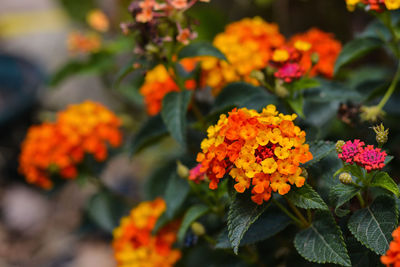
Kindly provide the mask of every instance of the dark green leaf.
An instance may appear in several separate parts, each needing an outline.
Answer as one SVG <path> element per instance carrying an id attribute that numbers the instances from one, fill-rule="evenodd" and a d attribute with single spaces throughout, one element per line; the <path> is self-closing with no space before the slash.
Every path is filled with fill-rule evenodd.
<path id="1" fill-rule="evenodd" d="M 382 46 L 383 42 L 376 38 L 372 38 L 369 37 L 365 38 L 361 38 L 355 39 L 347 43 L 343 48 L 337 59 L 335 64 L 334 73 L 336 74 L 341 67 L 347 64 L 352 62 L 373 50 L 378 48 Z"/>
<path id="2" fill-rule="evenodd" d="M 171 221 L 171 218 L 168 217 L 165 211 L 157 220 L 157 221 L 152 231 L 153 236 L 154 235 L 157 234 L 158 231 L 165 226 Z"/>
<path id="3" fill-rule="evenodd" d="M 184 179 L 179 177 L 175 172 L 170 179 L 167 186 L 165 193 L 165 201 L 167 205 L 167 206 L 166 214 L 169 219 L 175 218 L 174 217 L 182 206 L 190 190 L 190 187 L 187 180 Z"/>
<path id="4" fill-rule="evenodd" d="M 310 185 L 306 184 L 305 183 L 302 187 L 298 188 L 294 186 L 292 188 L 286 196 L 292 203 L 298 207 L 306 209 L 313 209 L 328 210 L 328 206 L 326 204 L 320 196 Z"/>
<path id="5" fill-rule="evenodd" d="M 352 266 L 347 251 L 346 246 L 344 242 L 340 228 L 336 224 L 330 212 L 325 211 L 323 212 L 317 212 L 313 224 L 308 228 L 298 233 L 295 238 L 294 243 L 295 247 L 299 253 L 301 255 L 306 259 L 312 262 L 323 263 L 333 263 L 345 266 Z"/>
<path id="6" fill-rule="evenodd" d="M 390 241 L 392 240 L 391 233 L 396 228 L 398 221 L 398 214 L 396 204 L 393 198 L 386 196 L 379 196 L 369 207 L 356 211 L 350 218 L 348 224 L 348 228 L 357 239 L 357 240 L 370 249 L 380 255 L 383 255 L 388 250 Z"/>
<path id="7" fill-rule="evenodd" d="M 263 88 L 254 86 L 250 84 L 242 82 L 238 82 L 227 85 L 220 93 L 217 97 L 215 103 L 213 111 L 222 110 L 227 108 L 240 107 L 246 107 L 250 109 L 254 109 L 259 110 L 268 105 L 277 103 L 277 98 L 273 95 L 265 91 Z"/>
<path id="8" fill-rule="evenodd" d="M 156 116 L 149 118 L 143 125 L 139 130 L 133 141 L 131 145 L 131 154 L 133 155 L 145 147 L 153 143 L 157 140 L 167 135 L 168 132 L 160 115 L 156 115 Z"/>
<path id="9" fill-rule="evenodd" d="M 275 235 L 285 229 L 291 222 L 290 218 L 280 211 L 281 210 L 271 208 L 265 212 L 253 223 L 245 234 L 243 238 L 240 243 L 240 247 L 241 246 L 252 244 L 265 240 Z M 228 237 L 228 229 L 225 229 L 219 236 L 217 241 L 216 248 L 224 249 L 231 248 L 231 244 Z"/>
<path id="10" fill-rule="evenodd" d="M 89 201 L 87 206 L 87 210 L 89 218 L 95 222 L 99 226 L 103 229 L 111 233 L 115 227 L 117 227 L 119 223 L 119 220 L 126 211 L 128 210 L 124 203 L 120 199 L 108 192 L 103 191 L 94 195 Z"/>
<path id="11" fill-rule="evenodd" d="M 400 192 L 397 185 L 391 177 L 385 172 L 380 172 L 374 176 L 372 181 L 371 184 L 372 187 L 380 187 L 385 189 L 391 192 L 396 196 L 398 197 L 400 196 Z"/>
<path id="12" fill-rule="evenodd" d="M 188 108 L 191 98 L 193 91 L 183 91 L 181 92 L 171 92 L 166 95 L 163 100 L 162 105 L 162 109 L 161 113 L 163 121 L 171 135 L 171 136 L 183 146 L 186 147 L 186 131 L 187 133 L 186 124 L 186 116 Z"/>
<path id="13" fill-rule="evenodd" d="M 250 227 L 259 217 L 266 209 L 268 206 L 267 204 L 259 205 L 253 202 L 248 194 L 242 194 L 236 193 L 233 199 L 229 209 L 228 216 L 228 236 L 232 247 L 235 254 L 238 254 L 238 249 L 241 241 L 246 233 Z"/>
<path id="14" fill-rule="evenodd" d="M 350 211 L 340 209 L 340 207 L 353 198 L 360 190 L 360 188 L 353 185 L 338 184 L 331 188 L 331 190 L 329 196 L 330 200 L 335 208 L 335 212 L 339 217 L 346 215 Z"/>
<path id="15" fill-rule="evenodd" d="M 50 81 L 50 86 L 55 86 L 57 85 L 66 79 L 74 75 L 81 74 L 96 73 L 100 73 L 106 70 L 112 66 L 113 62 L 112 58 L 109 54 L 105 53 L 97 53 L 95 54 L 91 54 L 89 58 L 85 61 L 79 60 L 72 60 L 67 63 L 53 75 Z"/>
<path id="16" fill-rule="evenodd" d="M 191 224 L 210 210 L 207 206 L 201 204 L 197 204 L 199 205 L 192 206 L 185 214 L 177 235 L 178 242 L 182 243 L 184 240 L 187 231 Z"/>
<path id="17" fill-rule="evenodd" d="M 145 180 L 144 189 L 145 200 L 152 200 L 158 197 L 164 196 L 166 187 L 167 187 L 169 180 L 172 176 L 172 174 L 176 172 L 176 160 L 172 160 L 163 165 L 158 168 Z"/>
<path id="18" fill-rule="evenodd" d="M 178 59 L 186 58 L 190 57 L 207 56 L 215 57 L 222 60 L 227 60 L 224 54 L 219 50 L 211 44 L 207 42 L 202 41 L 200 42 L 195 42 L 188 45 L 182 48 L 178 54 Z"/>
<path id="19" fill-rule="evenodd" d="M 304 100 L 302 95 L 298 95 L 295 99 L 287 99 L 287 102 L 293 110 L 298 115 L 302 118 L 305 118 L 303 111 L 303 107 L 304 101 L 302 100 Z"/>
<path id="20" fill-rule="evenodd" d="M 313 156 L 312 160 L 304 164 L 305 167 L 309 167 L 318 162 L 329 155 L 329 154 L 335 150 L 335 145 L 333 142 L 327 141 L 314 141 L 309 144 L 310 148 L 310 152 L 311 152 Z"/>
<path id="21" fill-rule="evenodd" d="M 384 163 L 386 165 L 390 163 L 394 158 L 393 156 L 389 155 L 387 156 L 386 157 Z"/>

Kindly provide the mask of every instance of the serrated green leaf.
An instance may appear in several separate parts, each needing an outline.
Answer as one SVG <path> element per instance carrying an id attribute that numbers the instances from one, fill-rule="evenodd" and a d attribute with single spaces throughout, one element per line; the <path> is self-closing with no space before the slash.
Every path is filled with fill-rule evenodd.
<path id="1" fill-rule="evenodd" d="M 286 196 L 292 203 L 298 207 L 306 209 L 313 209 L 328 210 L 328 207 L 324 201 L 320 196 L 310 185 L 306 184 L 305 183 L 302 187 L 298 188 L 294 186 L 292 188 Z"/>
<path id="2" fill-rule="evenodd" d="M 165 212 L 168 218 L 171 219 L 175 216 L 183 204 L 190 191 L 190 187 L 187 180 L 181 178 L 174 172 L 168 183 L 165 193 L 165 200 L 167 207 L 166 212 Z"/>
<path id="3" fill-rule="evenodd" d="M 327 141 L 315 141 L 310 143 L 309 142 L 310 151 L 313 155 L 313 159 L 310 161 L 304 164 L 305 168 L 311 166 L 317 162 L 328 156 L 329 154 L 335 150 L 335 145 L 333 142 Z"/>
<path id="4" fill-rule="evenodd" d="M 177 238 L 178 242 L 182 243 L 184 240 L 187 231 L 191 224 L 209 211 L 209 207 L 206 206 L 201 204 L 200 204 L 193 206 L 186 212 L 184 216 L 180 227 L 178 231 Z"/>
<path id="5" fill-rule="evenodd" d="M 323 263 L 333 263 L 345 266 L 351 266 L 351 262 L 344 242 L 340 228 L 336 224 L 330 212 L 326 211 L 320 211 L 315 213 L 315 219 L 312 225 L 308 228 L 299 232 L 294 239 L 294 244 L 297 251 L 306 259 L 312 262 Z"/>
<path id="6" fill-rule="evenodd" d="M 398 197 L 400 196 L 400 192 L 397 185 L 391 177 L 385 172 L 380 172 L 374 176 L 372 181 L 370 185 L 373 187 L 380 187 L 385 189 L 391 192 L 396 196 Z"/>
<path id="7" fill-rule="evenodd" d="M 340 207 L 353 198 L 360 190 L 360 188 L 353 185 L 338 184 L 331 188 L 329 195 L 330 200 L 335 209 L 335 213 L 340 217 L 344 216 L 344 215 L 348 214 L 349 211 L 340 209 Z"/>
<path id="8" fill-rule="evenodd" d="M 179 52 L 178 55 L 178 59 L 186 58 L 190 57 L 207 56 L 215 57 L 219 59 L 227 61 L 227 60 L 224 54 L 218 49 L 208 42 L 200 41 L 202 42 L 195 42 L 183 47 Z"/>
<path id="9" fill-rule="evenodd" d="M 162 102 L 162 109 L 161 113 L 163 121 L 171 135 L 171 136 L 183 146 L 186 147 L 186 134 L 187 130 L 186 127 L 187 123 L 186 120 L 186 116 L 188 108 L 191 98 L 193 91 L 185 91 L 179 92 L 171 92 L 167 94 L 164 98 Z"/>
<path id="10" fill-rule="evenodd" d="M 160 115 L 156 115 L 156 116 L 149 118 L 142 126 L 134 138 L 131 144 L 131 154 L 133 155 L 142 149 L 149 145 L 154 143 L 154 141 L 160 139 L 168 134 L 168 132 Z"/>
<path id="11" fill-rule="evenodd" d="M 253 223 L 245 234 L 243 238 L 240 243 L 240 247 L 241 246 L 252 244 L 265 240 L 275 235 L 283 230 L 291 223 L 291 219 L 287 216 L 281 211 L 275 208 L 271 208 L 266 211 Z M 231 244 L 228 237 L 228 229 L 226 228 L 219 236 L 217 240 L 216 248 L 224 249 L 231 248 Z"/>
<path id="12" fill-rule="evenodd" d="M 240 243 L 246 233 L 250 227 L 259 217 L 266 209 L 268 206 L 267 204 L 259 205 L 253 202 L 248 194 L 242 194 L 236 193 L 229 208 L 228 217 L 228 236 L 232 247 L 235 254 L 238 254 Z"/>
<path id="13" fill-rule="evenodd" d="M 118 226 L 119 220 L 122 216 L 128 209 L 126 205 L 121 200 L 110 193 L 106 191 L 101 191 L 93 196 L 89 201 L 87 207 L 87 213 L 90 219 L 103 229 L 110 233 L 112 232 L 114 228 Z"/>
<path id="14" fill-rule="evenodd" d="M 366 54 L 371 51 L 380 47 L 383 45 L 382 41 L 376 38 L 366 37 L 368 38 L 361 38 L 355 39 L 347 43 L 343 48 L 337 59 L 335 64 L 334 73 L 336 74 L 341 67 L 349 63 L 350 63 Z"/>
<path id="15" fill-rule="evenodd" d="M 388 250 L 390 241 L 392 240 L 391 233 L 396 228 L 398 221 L 398 216 L 396 204 L 393 198 L 386 196 L 379 196 L 369 207 L 356 211 L 350 218 L 348 224 L 348 228 L 358 241 L 379 255 L 383 255 Z"/>
<path id="16" fill-rule="evenodd" d="M 232 83 L 223 88 L 217 97 L 212 111 L 224 110 L 222 109 L 237 107 L 246 107 L 246 108 L 259 110 L 268 105 L 277 103 L 277 98 L 273 95 L 264 90 L 263 88 L 254 86 L 250 84 L 243 82 L 235 82 L 237 83 Z"/>

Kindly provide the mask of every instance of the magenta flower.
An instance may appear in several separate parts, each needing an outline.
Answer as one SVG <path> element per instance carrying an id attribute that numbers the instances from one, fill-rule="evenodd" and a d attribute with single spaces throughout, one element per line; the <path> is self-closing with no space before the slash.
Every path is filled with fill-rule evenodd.
<path id="1" fill-rule="evenodd" d="M 189 171 L 189 180 L 191 180 L 195 182 L 195 183 L 199 183 L 199 182 L 204 180 L 205 178 L 205 172 L 202 172 L 200 171 L 201 167 L 201 163 L 200 163 L 197 165 Z"/>
<path id="2" fill-rule="evenodd" d="M 362 148 L 358 154 L 354 157 L 354 162 L 366 169 L 369 172 L 373 170 L 382 169 L 385 165 L 384 161 L 385 161 L 387 155 L 385 151 L 381 151 L 381 149 L 379 148 L 375 148 L 371 145 L 367 145 L 366 147 Z"/>
<path id="3" fill-rule="evenodd" d="M 343 161 L 350 164 L 353 164 L 354 160 L 354 158 L 362 149 L 365 144 L 364 142 L 360 142 L 360 140 L 359 139 L 355 139 L 352 143 L 352 141 L 347 141 L 342 147 L 342 152 L 338 154 L 338 157 Z"/>
<path id="4" fill-rule="evenodd" d="M 304 73 L 303 69 L 301 67 L 298 63 L 287 63 L 280 67 L 277 72 L 274 73 L 275 77 L 280 79 L 287 83 L 289 83 L 300 78 Z"/>

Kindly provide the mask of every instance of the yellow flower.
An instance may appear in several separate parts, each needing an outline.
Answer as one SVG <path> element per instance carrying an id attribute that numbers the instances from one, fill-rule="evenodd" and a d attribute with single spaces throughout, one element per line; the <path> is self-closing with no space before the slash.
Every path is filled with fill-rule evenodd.
<path id="1" fill-rule="evenodd" d="M 385 5 L 388 10 L 395 10 L 400 8 L 400 0 L 385 0 Z"/>
<path id="2" fill-rule="evenodd" d="M 308 42 L 303 41 L 299 40 L 295 42 L 294 47 L 298 50 L 303 51 L 307 51 L 311 48 L 311 44 Z"/>
<path id="3" fill-rule="evenodd" d="M 275 172 L 278 167 L 278 166 L 276 162 L 273 158 L 267 158 L 261 162 L 263 172 L 267 174 L 270 174 Z"/>
<path id="4" fill-rule="evenodd" d="M 278 49 L 276 50 L 275 50 L 272 56 L 272 60 L 276 62 L 284 62 L 288 60 L 289 58 L 289 54 L 287 50 L 285 49 Z"/>

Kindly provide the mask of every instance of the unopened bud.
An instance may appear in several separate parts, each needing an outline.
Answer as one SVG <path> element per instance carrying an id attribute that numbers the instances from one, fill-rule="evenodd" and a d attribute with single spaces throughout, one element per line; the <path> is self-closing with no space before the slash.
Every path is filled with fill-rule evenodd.
<path id="1" fill-rule="evenodd" d="M 159 47 L 155 46 L 157 45 L 152 44 L 148 44 L 148 46 L 147 44 L 145 48 L 148 52 L 153 53 L 158 53 L 159 51 Z"/>
<path id="2" fill-rule="evenodd" d="M 344 144 L 345 146 L 345 141 L 341 140 L 338 140 L 336 143 L 335 148 L 336 146 L 336 151 L 338 154 L 342 153 L 342 148 Z"/>
<path id="3" fill-rule="evenodd" d="M 194 234 L 198 236 L 201 236 L 205 234 L 206 232 L 205 228 L 202 224 L 198 222 L 195 222 L 191 224 L 191 229 Z"/>
<path id="4" fill-rule="evenodd" d="M 344 184 L 348 184 L 352 183 L 352 178 L 351 174 L 347 173 L 348 172 L 344 172 L 340 174 L 339 177 L 340 182 Z"/>
<path id="5" fill-rule="evenodd" d="M 377 143 L 381 146 L 385 144 L 388 140 L 389 129 L 385 129 L 383 124 L 382 123 L 379 125 L 377 125 L 373 127 L 373 129 L 376 134 L 376 139 Z"/>
<path id="6" fill-rule="evenodd" d="M 311 59 L 312 65 L 316 65 L 319 61 L 319 54 L 317 53 L 312 53 L 311 55 Z"/>
<path id="7" fill-rule="evenodd" d="M 264 73 L 258 70 L 254 70 L 250 73 L 250 77 L 256 79 L 258 81 L 263 81 L 265 80 L 265 76 Z"/>
<path id="8" fill-rule="evenodd" d="M 185 179 L 188 178 L 189 174 L 189 169 L 179 161 L 177 161 L 177 170 L 176 168 L 178 176 Z"/>
<path id="9" fill-rule="evenodd" d="M 277 81 L 275 87 L 275 94 L 279 97 L 284 98 L 288 96 L 289 94 L 289 92 L 287 88 L 283 85 L 282 81 Z"/>

